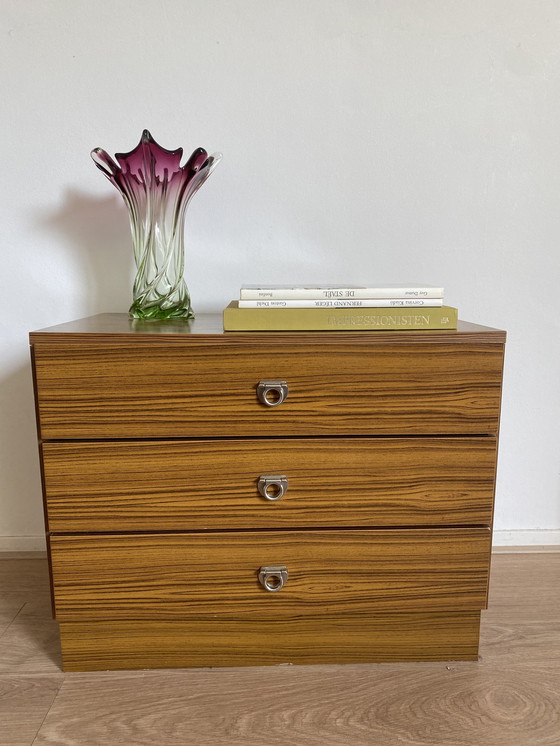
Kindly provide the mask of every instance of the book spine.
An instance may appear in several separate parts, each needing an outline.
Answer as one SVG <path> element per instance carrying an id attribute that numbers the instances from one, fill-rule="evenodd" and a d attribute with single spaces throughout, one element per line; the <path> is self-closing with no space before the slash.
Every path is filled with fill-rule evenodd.
<path id="1" fill-rule="evenodd" d="M 407 309 L 391 309 L 375 308 L 366 310 L 342 308 L 325 309 L 317 308 L 304 309 L 286 308 L 282 309 L 266 308 L 252 309 L 239 307 L 237 302 L 232 302 L 223 312 L 224 331 L 379 331 L 457 329 L 457 308 L 446 306 L 439 308 Z"/>
<path id="2" fill-rule="evenodd" d="M 425 287 L 366 288 L 336 287 L 329 288 L 279 287 L 241 287 L 240 294 L 240 300 L 326 300 L 337 299 L 341 300 L 350 299 L 401 299 L 405 298 L 416 299 L 443 299 L 443 288 L 425 286 Z"/>
<path id="3" fill-rule="evenodd" d="M 239 300 L 239 308 L 350 308 L 379 308 L 402 307 L 440 307 L 444 304 L 442 299 L 406 299 L 368 299 L 306 300 Z"/>

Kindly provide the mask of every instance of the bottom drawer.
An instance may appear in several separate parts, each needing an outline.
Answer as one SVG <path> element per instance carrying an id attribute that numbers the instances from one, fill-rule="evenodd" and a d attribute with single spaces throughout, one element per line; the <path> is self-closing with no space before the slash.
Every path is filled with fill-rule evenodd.
<path id="1" fill-rule="evenodd" d="M 50 542 L 56 615 L 59 621 L 134 620 L 178 620 L 212 618 L 275 620 L 327 614 L 351 615 L 385 611 L 397 612 L 481 610 L 486 604 L 491 535 L 489 528 L 445 529 L 263 531 L 119 535 L 53 535 Z M 259 580 L 259 571 L 264 567 L 285 567 L 288 579 L 279 591 L 268 591 Z"/>
<path id="2" fill-rule="evenodd" d="M 64 670 L 69 671 L 187 667 L 276 665 L 284 663 L 301 664 L 447 660 L 476 660 L 478 653 L 480 612 L 446 613 L 419 613 L 388 613 L 335 617 L 324 615 L 288 620 L 271 620 L 265 623 L 252 620 L 133 621 L 65 622 L 60 624 Z"/>

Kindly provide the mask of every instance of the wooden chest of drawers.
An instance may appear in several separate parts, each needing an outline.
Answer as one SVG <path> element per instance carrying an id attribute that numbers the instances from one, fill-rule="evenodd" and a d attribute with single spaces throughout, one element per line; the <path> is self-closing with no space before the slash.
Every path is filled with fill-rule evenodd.
<path id="1" fill-rule="evenodd" d="M 486 606 L 505 332 L 461 322 L 457 332 L 222 333 L 220 316 L 207 315 L 192 322 L 132 322 L 123 314 L 105 314 L 31 333 L 31 338 L 54 611 L 60 627 L 65 670 L 477 658 L 481 608 Z"/>

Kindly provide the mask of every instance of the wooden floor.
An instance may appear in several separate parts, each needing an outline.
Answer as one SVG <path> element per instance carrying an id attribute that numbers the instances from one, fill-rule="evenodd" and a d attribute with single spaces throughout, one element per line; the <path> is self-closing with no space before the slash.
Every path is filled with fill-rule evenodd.
<path id="1" fill-rule="evenodd" d="M 11 555 L 0 560 L 0 746 L 112 746 L 332 746 L 437 746 L 560 746 L 560 553 L 494 554 L 489 610 L 483 613 L 481 656 L 479 662 L 252 668 L 236 669 L 197 669 L 81 674 L 63 674 L 60 669 L 56 625 L 50 618 L 46 559 Z"/>

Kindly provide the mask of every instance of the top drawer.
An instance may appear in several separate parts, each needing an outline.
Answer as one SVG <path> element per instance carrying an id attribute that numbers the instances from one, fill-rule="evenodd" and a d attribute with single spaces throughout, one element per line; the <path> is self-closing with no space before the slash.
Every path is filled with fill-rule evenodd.
<path id="1" fill-rule="evenodd" d="M 100 342 L 90 343 L 35 343 L 34 358 L 41 438 L 48 439 L 296 435 L 495 434 L 498 427 L 504 345 L 470 342 L 397 341 L 368 343 L 362 334 L 357 341 L 329 338 L 278 342 L 271 336 L 257 340 L 198 342 L 192 338 L 172 344 Z M 289 395 L 281 405 L 272 408 L 261 403 L 257 396 L 257 384 L 264 380 L 286 380 Z"/>

